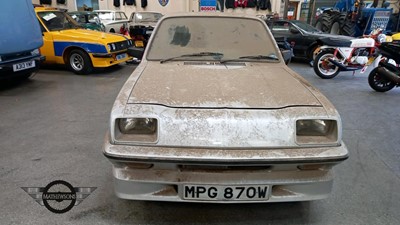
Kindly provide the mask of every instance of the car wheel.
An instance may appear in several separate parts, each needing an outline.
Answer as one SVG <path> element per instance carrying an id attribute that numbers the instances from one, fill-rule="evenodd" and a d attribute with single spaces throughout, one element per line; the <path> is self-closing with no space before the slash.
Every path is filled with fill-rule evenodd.
<path id="1" fill-rule="evenodd" d="M 109 32 L 111 33 L 115 33 L 115 31 L 112 27 L 112 30 L 111 28 Z"/>
<path id="2" fill-rule="evenodd" d="M 307 59 L 311 61 L 314 61 L 316 57 L 320 52 L 320 51 L 315 53 L 315 51 L 321 46 L 317 45 L 314 45 L 310 47 L 307 52 Z"/>
<path id="3" fill-rule="evenodd" d="M 91 60 L 88 54 L 82 50 L 76 49 L 71 51 L 68 57 L 68 65 L 69 67 L 74 73 L 79 74 L 88 74 L 92 72 L 93 68 Z"/>
<path id="4" fill-rule="evenodd" d="M 368 77 L 368 82 L 371 88 L 378 92 L 385 92 L 390 90 L 395 87 L 395 83 L 390 81 L 386 79 L 381 75 L 377 72 L 377 71 L 379 67 L 375 68 L 370 72 L 370 73 Z"/>
<path id="5" fill-rule="evenodd" d="M 335 65 L 328 61 L 328 59 L 333 58 L 335 58 L 333 51 L 323 51 L 318 54 L 315 59 L 313 66 L 315 73 L 320 77 L 324 79 L 331 79 L 338 75 L 339 71 L 340 73 L 339 67 Z"/>

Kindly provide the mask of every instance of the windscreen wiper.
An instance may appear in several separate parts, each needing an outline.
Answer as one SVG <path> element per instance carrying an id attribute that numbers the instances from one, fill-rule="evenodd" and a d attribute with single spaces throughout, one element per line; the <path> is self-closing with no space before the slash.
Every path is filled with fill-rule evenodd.
<path id="1" fill-rule="evenodd" d="M 277 61 L 280 59 L 277 56 L 273 55 L 251 55 L 247 56 L 242 56 L 238 58 L 234 59 L 228 59 L 220 61 L 220 63 L 225 63 L 231 61 L 238 61 L 242 59 L 255 59 L 259 60 L 264 59 Z"/>
<path id="2" fill-rule="evenodd" d="M 211 56 L 218 56 L 216 57 L 221 58 L 223 55 L 223 53 L 215 52 L 198 52 L 200 53 L 186 54 L 169 58 L 161 60 L 160 63 L 164 63 L 172 60 L 187 57 L 194 57 Z"/>

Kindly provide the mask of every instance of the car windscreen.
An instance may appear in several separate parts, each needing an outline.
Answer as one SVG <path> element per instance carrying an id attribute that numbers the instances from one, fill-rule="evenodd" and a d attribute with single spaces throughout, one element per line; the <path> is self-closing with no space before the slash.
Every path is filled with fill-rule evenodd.
<path id="1" fill-rule="evenodd" d="M 98 12 L 98 14 L 101 20 L 113 20 L 113 16 L 112 12 Z"/>
<path id="2" fill-rule="evenodd" d="M 295 20 L 291 21 L 291 22 L 301 29 L 307 32 L 320 32 L 319 30 L 312 26 L 300 21 L 293 21 Z"/>
<path id="3" fill-rule="evenodd" d="M 135 21 L 136 23 L 147 22 L 157 22 L 163 15 L 160 13 L 135 13 Z"/>
<path id="4" fill-rule="evenodd" d="M 224 17 L 197 17 L 189 16 L 187 17 L 173 17 L 163 20 L 159 25 L 149 49 L 147 56 L 147 60 L 164 60 L 168 58 L 179 57 L 196 53 L 212 52 L 217 54 L 199 54 L 202 56 L 210 55 L 215 56 L 215 60 L 227 60 L 243 58 L 246 56 L 268 56 L 278 58 L 278 53 L 272 36 L 268 31 L 266 25 L 261 20 L 250 18 Z M 248 60 L 256 60 L 258 59 L 246 59 Z M 260 59 L 267 57 L 259 57 Z"/>
<path id="5" fill-rule="evenodd" d="M 44 12 L 39 12 L 38 15 L 42 21 L 49 31 L 56 31 L 63 30 L 80 28 L 80 27 L 76 22 L 75 20 L 65 13 L 58 11 L 46 11 Z"/>

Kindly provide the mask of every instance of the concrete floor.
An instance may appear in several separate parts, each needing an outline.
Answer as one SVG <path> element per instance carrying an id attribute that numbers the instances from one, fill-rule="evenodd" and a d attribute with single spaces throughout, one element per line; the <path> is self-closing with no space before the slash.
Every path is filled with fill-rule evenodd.
<path id="1" fill-rule="evenodd" d="M 48 68 L 42 70 L 29 81 L 10 87 L 1 87 L 0 95 L 0 224 L 228 224 L 392 224 L 400 224 L 400 88 L 386 93 L 377 93 L 368 86 L 366 74 L 358 74 L 344 73 L 331 80 L 323 80 L 316 76 L 307 64 L 291 63 L 290 67 L 301 74 L 324 93 L 335 105 L 342 117 L 344 128 L 344 140 L 350 152 L 350 158 L 335 168 L 335 181 L 332 196 L 326 200 L 298 203 L 226 205 L 127 201 L 116 198 L 113 193 L 112 184 L 111 165 L 101 153 L 103 139 L 108 126 L 109 114 L 114 100 L 123 84 L 135 67 L 131 65 L 124 65 L 88 76 L 77 76 L 68 71 Z M 86 200 L 65 214 L 54 214 L 38 204 L 19 187 L 42 187 L 56 179 L 63 179 L 75 186 L 90 186 L 99 187 Z"/>

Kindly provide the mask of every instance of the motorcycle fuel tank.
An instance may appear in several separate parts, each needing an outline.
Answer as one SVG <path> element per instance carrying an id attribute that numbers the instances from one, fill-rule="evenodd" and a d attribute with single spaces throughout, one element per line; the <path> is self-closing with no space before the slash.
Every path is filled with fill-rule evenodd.
<path id="1" fill-rule="evenodd" d="M 352 42 L 350 46 L 351 48 L 364 47 L 374 47 L 375 45 L 375 40 L 371 38 L 363 38 L 359 39 L 354 39 L 350 41 Z"/>

